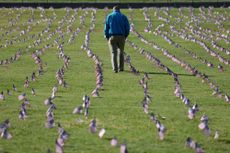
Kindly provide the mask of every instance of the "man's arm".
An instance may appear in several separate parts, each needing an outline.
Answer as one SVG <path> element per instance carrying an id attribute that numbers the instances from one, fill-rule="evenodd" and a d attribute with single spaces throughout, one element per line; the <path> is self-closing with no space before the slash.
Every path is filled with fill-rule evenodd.
<path id="1" fill-rule="evenodd" d="M 130 25 L 128 20 L 126 16 L 125 17 L 125 37 L 127 38 L 129 34 L 130 30 Z"/>
<path id="2" fill-rule="evenodd" d="M 104 27 L 104 34 L 107 40 L 109 39 L 109 27 L 110 29 L 109 24 L 109 16 L 107 16 L 106 21 Z"/>

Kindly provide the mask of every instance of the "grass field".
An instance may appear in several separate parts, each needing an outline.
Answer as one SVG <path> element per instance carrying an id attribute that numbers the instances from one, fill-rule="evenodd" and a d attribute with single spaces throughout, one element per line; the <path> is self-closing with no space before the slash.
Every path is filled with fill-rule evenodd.
<path id="1" fill-rule="evenodd" d="M 229 8 L 199 8 L 195 9 L 187 8 L 157 8 L 120 10 L 128 16 L 135 29 L 128 37 L 129 41 L 160 59 L 161 63 L 177 74 L 184 95 L 190 99 L 191 105 L 197 103 L 200 108 L 193 120 L 188 119 L 188 106 L 184 105 L 181 99 L 175 96 L 175 81 L 167 72 L 156 65 L 126 43 L 125 51 L 131 58 L 131 64 L 139 71 L 139 75 L 134 75 L 126 63 L 124 72 L 114 74 L 111 68 L 110 57 L 107 43 L 103 35 L 103 25 L 105 17 L 111 10 L 73 9 L 33 9 L 29 8 L 17 9 L 1 9 L 0 10 L 0 59 L 2 63 L 0 67 L 0 90 L 5 94 L 5 100 L 0 100 L 0 123 L 9 118 L 11 125 L 7 130 L 12 136 L 11 140 L 0 139 L 0 153 L 38 153 L 45 152 L 49 149 L 55 153 L 55 141 L 58 137 L 57 125 L 59 122 L 69 135 L 64 146 L 64 153 L 114 153 L 119 152 L 119 146 L 111 147 L 110 140 L 115 136 L 120 144 L 125 142 L 130 153 L 193 153 L 194 150 L 185 146 L 186 138 L 190 137 L 201 145 L 206 153 L 230 153 L 230 130 L 229 102 L 225 101 L 224 94 L 230 94 L 230 66 L 223 63 L 217 58 L 212 56 L 198 43 L 183 39 L 169 28 L 173 26 L 177 31 L 190 35 L 206 44 L 209 48 L 228 61 L 230 57 L 218 48 L 214 48 L 210 40 L 205 37 L 199 37 L 197 33 L 192 33 L 191 29 L 202 30 L 201 34 L 206 35 L 226 50 L 230 50 L 229 44 L 230 12 Z M 164 55 L 162 51 L 153 48 L 150 43 L 154 43 L 179 59 L 184 61 L 200 72 L 206 74 L 211 82 L 219 87 L 222 98 L 212 95 L 213 91 L 207 82 L 202 83 L 202 78 L 196 77 L 181 66 Z M 92 97 L 91 93 L 95 88 L 96 84 L 95 63 L 81 47 L 85 42 L 85 36 L 90 28 L 94 29 L 90 32 L 89 47 L 102 63 L 103 77 L 103 86 L 99 91 L 100 97 Z M 58 90 L 53 101 L 57 108 L 54 112 L 55 127 L 49 129 L 45 127 L 47 109 L 50 107 L 44 105 L 44 100 L 51 96 L 52 88 L 57 84 Z M 56 47 L 64 42 L 63 49 L 65 55 L 71 58 L 68 69 L 65 69 L 64 78 L 67 84 L 67 88 L 59 85 L 55 77 L 56 73 L 64 64 L 63 58 L 58 58 L 60 50 Z M 148 86 L 148 93 L 152 98 L 149 107 L 149 114 L 143 113 L 142 102 L 144 97 L 143 90 L 139 83 L 145 72 L 149 75 Z M 85 118 L 84 114 L 72 114 L 75 107 L 82 105 L 82 98 L 85 94 L 90 96 L 91 103 L 88 118 Z M 31 105 L 26 108 L 28 118 L 24 120 L 18 118 L 22 101 L 18 101 L 18 95 L 25 93 Z M 159 139 L 157 129 L 149 115 L 152 111 L 167 129 L 164 140 Z M 212 133 L 207 137 L 198 127 L 202 114 L 207 114 L 209 120 L 208 124 Z M 101 140 L 97 134 L 90 134 L 89 129 L 89 124 L 94 117 L 97 122 L 97 133 L 102 127 L 107 131 Z M 38 75 L 38 66 L 31 54 L 44 48 L 44 52 L 39 54 L 44 71 L 42 75 Z M 187 49 L 202 59 L 211 62 L 214 66 L 210 67 L 188 54 Z M 16 54 L 20 49 L 21 55 L 18 60 L 9 63 L 5 62 Z M 176 47 L 163 39 L 163 34 L 182 47 Z M 136 30 L 148 43 L 144 43 L 135 35 Z M 24 82 L 28 76 L 30 82 L 28 88 L 24 87 Z M 215 141 L 214 136 L 216 130 L 219 130 L 219 138 Z M 77 30 L 76 37 L 68 44 L 71 37 Z M 220 63 L 225 71 L 221 72 L 217 67 Z M 31 76 L 34 71 L 36 75 L 36 80 L 32 81 Z M 93 11 L 96 15 L 95 24 L 92 20 Z M 36 92 L 36 97 L 30 92 L 33 87 Z M 13 83 L 17 88 L 17 92 L 12 89 Z M 7 95 L 8 88 L 12 95 Z M 155 30 L 161 25 L 160 31 Z M 146 27 L 149 32 L 143 32 Z M 142 13 L 146 12 L 146 19 Z M 96 26 L 92 28 L 93 22 Z"/>

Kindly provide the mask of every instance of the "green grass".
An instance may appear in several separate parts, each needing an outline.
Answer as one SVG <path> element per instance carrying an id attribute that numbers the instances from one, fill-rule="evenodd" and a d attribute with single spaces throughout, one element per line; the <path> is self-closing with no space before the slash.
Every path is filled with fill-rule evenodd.
<path id="1" fill-rule="evenodd" d="M 118 137 L 119 143 L 126 141 L 129 152 L 134 153 L 191 153 L 195 151 L 185 147 L 185 140 L 189 135 L 198 142 L 207 153 L 229 153 L 230 147 L 230 129 L 229 105 L 221 99 L 211 95 L 212 91 L 207 84 L 202 84 L 200 79 L 190 75 L 181 67 L 148 45 L 141 42 L 136 36 L 131 33 L 129 39 L 152 53 L 161 60 L 161 62 L 178 74 L 182 86 L 182 90 L 193 103 L 197 102 L 200 108 L 195 119 L 191 121 L 187 119 L 187 107 L 183 105 L 180 99 L 174 96 L 174 82 L 171 76 L 167 75 L 166 72 L 156 67 L 143 56 L 126 44 L 125 48 L 125 52 L 131 56 L 132 64 L 141 72 L 148 72 L 151 78 L 148 82 L 149 93 L 153 98 L 149 110 L 152 112 L 166 116 L 166 119 L 160 121 L 166 126 L 167 130 L 166 136 L 164 141 L 158 140 L 157 130 L 155 126 L 146 114 L 142 110 L 141 102 L 143 98 L 143 90 L 138 82 L 143 77 L 143 73 L 139 76 L 132 75 L 129 70 L 127 65 L 125 65 L 125 72 L 114 74 L 111 69 L 110 56 L 107 43 L 103 36 L 103 25 L 105 14 L 104 10 L 98 9 L 96 15 L 96 25 L 94 30 L 90 36 L 90 47 L 95 54 L 100 58 L 103 63 L 104 86 L 100 93 L 100 98 L 95 98 L 91 97 L 91 103 L 88 119 L 81 115 L 73 115 L 72 112 L 75 107 L 82 104 L 82 96 L 85 94 L 90 95 L 95 87 L 95 80 L 94 63 L 80 47 L 84 43 L 85 35 L 89 28 L 91 17 L 91 12 L 89 9 L 86 19 L 85 24 L 73 43 L 69 45 L 65 44 L 64 47 L 65 54 L 71 57 L 69 68 L 65 73 L 64 78 L 69 85 L 68 88 L 59 87 L 57 97 L 54 101 L 58 110 L 54 110 L 56 123 L 60 122 L 64 128 L 70 135 L 69 139 L 65 142 L 64 151 L 67 153 L 114 153 L 119 152 L 119 147 L 114 148 L 110 146 L 109 140 L 114 136 Z M 50 96 L 52 88 L 56 84 L 55 75 L 57 70 L 63 65 L 63 61 L 57 58 L 58 51 L 56 46 L 46 50 L 41 57 L 42 61 L 47 64 L 44 75 L 38 77 L 36 82 L 31 82 L 29 88 L 24 88 L 23 84 L 26 76 L 31 76 L 32 72 L 37 72 L 37 66 L 31 56 L 32 52 L 53 41 L 59 35 L 55 34 L 50 41 L 45 41 L 37 47 L 25 50 L 26 46 L 34 42 L 34 39 L 29 39 L 25 43 L 15 44 L 6 48 L 0 48 L 0 60 L 13 56 L 21 47 L 24 55 L 17 61 L 11 64 L 5 65 L 0 65 L 0 91 L 11 90 L 13 82 L 17 87 L 18 91 L 12 92 L 12 96 L 6 96 L 6 101 L 0 101 L 0 122 L 4 121 L 6 118 L 10 118 L 11 126 L 8 131 L 14 136 L 11 140 L 0 139 L 0 153 L 37 153 L 46 152 L 49 147 L 55 153 L 55 139 L 58 137 L 57 128 L 49 129 L 45 129 L 45 114 L 48 108 L 42 102 Z M 135 16 L 134 23 L 136 28 L 148 41 L 153 41 L 166 48 L 172 53 L 199 69 L 199 71 L 204 72 L 209 75 L 211 80 L 217 83 L 224 92 L 230 94 L 230 66 L 224 65 L 225 72 L 219 73 L 216 68 L 210 69 L 205 66 L 184 53 L 182 49 L 177 49 L 162 39 L 161 37 L 142 32 L 147 24 L 143 16 L 141 8 L 133 11 Z M 20 29 L 12 32 L 1 40 L 0 44 L 4 44 L 6 40 L 18 35 L 20 31 L 26 28 L 23 24 L 28 25 L 26 21 L 31 17 L 31 10 L 24 11 L 13 9 L 0 9 L 0 28 L 6 27 L 0 31 L 0 35 L 9 30 L 20 26 Z M 189 41 L 185 41 L 175 36 L 172 39 L 176 42 L 213 62 L 216 66 L 219 62 L 217 59 L 212 57 L 201 47 Z M 23 121 L 18 119 L 19 108 L 21 103 L 17 100 L 17 96 L 23 92 L 26 92 L 32 106 L 27 109 L 28 114 L 28 118 Z M 56 12 L 57 18 L 52 24 L 51 32 L 57 28 L 58 24 L 66 14 L 66 9 L 45 9 L 45 15 L 49 18 Z M 198 128 L 199 120 L 203 113 L 207 114 L 209 118 L 209 124 L 212 133 L 210 137 L 205 137 Z M 101 140 L 97 135 L 89 133 L 88 128 L 91 118 L 96 118 L 98 129 L 105 127 L 106 131 L 105 135 Z M 26 35 L 37 34 L 40 32 L 49 24 L 46 20 L 37 25 L 31 25 L 32 30 Z M 149 11 L 153 24 L 153 29 L 163 22 L 159 20 L 154 15 L 156 8 Z M 75 22 L 71 28 L 74 30 L 81 24 L 79 18 L 86 10 L 80 8 Z M 7 26 L 10 18 L 15 19 L 20 12 L 22 12 L 20 19 L 12 28 Z M 229 9 L 214 8 L 214 11 L 218 11 L 229 18 Z M 41 20 L 41 10 L 35 9 L 34 13 L 35 21 Z M 214 133 L 217 128 L 220 132 L 220 137 L 218 141 L 213 139 Z M 178 16 L 178 9 L 174 8 L 169 12 L 174 16 Z M 189 9 L 184 7 L 182 11 L 185 16 L 189 15 Z M 33 86 L 37 92 L 37 96 L 33 96 L 30 91 Z M 65 33 L 69 23 L 65 22 L 62 29 Z M 70 34 L 66 34 L 65 37 L 65 43 L 69 40 Z M 128 10 L 121 10 L 128 16 L 131 12 Z M 199 9 L 194 9 L 195 15 L 199 16 Z M 224 44 L 229 51 L 230 47 L 226 43 L 222 42 L 219 44 Z M 71 9 L 68 19 L 75 13 Z M 210 25 L 204 21 L 202 26 L 207 27 Z M 84 122 L 79 124 L 76 120 L 80 118 Z M 219 30 L 211 23 L 214 31 Z M 169 26 L 167 25 L 164 30 L 169 31 Z M 159 13 L 163 16 L 163 11 L 161 9 Z M 224 57 L 229 59 L 229 56 L 222 54 Z M 224 23 L 229 26 L 229 20 Z M 49 35 L 46 34 L 41 37 L 45 38 Z"/>

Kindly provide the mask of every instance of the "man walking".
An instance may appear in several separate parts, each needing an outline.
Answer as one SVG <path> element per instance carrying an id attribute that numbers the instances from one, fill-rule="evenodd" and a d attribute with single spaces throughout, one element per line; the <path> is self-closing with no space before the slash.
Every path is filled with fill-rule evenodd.
<path id="1" fill-rule="evenodd" d="M 109 48 L 111 52 L 111 59 L 113 71 L 116 73 L 119 71 L 124 71 L 124 52 L 125 40 L 128 36 L 129 35 L 130 27 L 129 22 L 126 16 L 120 12 L 120 10 L 118 6 L 114 6 L 113 8 L 113 12 L 111 13 L 107 16 L 104 28 L 104 32 L 105 36 L 108 41 Z M 117 56 L 118 56 L 119 60 L 117 60 Z"/>

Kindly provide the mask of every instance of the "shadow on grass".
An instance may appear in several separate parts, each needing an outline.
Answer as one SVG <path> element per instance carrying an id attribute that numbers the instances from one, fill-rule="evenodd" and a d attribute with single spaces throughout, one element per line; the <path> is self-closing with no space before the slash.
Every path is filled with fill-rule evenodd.
<path id="1" fill-rule="evenodd" d="M 167 73 L 153 72 L 146 72 L 140 71 L 139 73 L 143 74 L 146 73 L 156 75 L 170 75 Z M 177 75 L 182 76 L 194 76 L 196 75 L 188 74 L 179 74 L 181 73 L 177 74 Z M 125 70 L 123 70 L 125 71 L 123 72 L 132 73 L 131 71 Z"/>
<path id="2" fill-rule="evenodd" d="M 219 141 L 226 144 L 230 144 L 230 140 L 228 139 L 220 139 Z"/>
<path id="3" fill-rule="evenodd" d="M 147 72 L 148 74 L 161 75 L 170 75 L 168 73 L 164 73 L 154 72 Z M 178 73 L 177 75 L 182 76 L 193 76 L 195 75 L 189 74 L 182 74 Z M 142 73 L 146 73 L 144 72 L 139 72 Z"/>
<path id="4" fill-rule="evenodd" d="M 147 72 L 146 73 L 150 74 L 163 75 L 170 75 L 168 73 L 164 73 L 152 72 Z M 178 76 L 196 76 L 192 74 L 185 74 L 177 73 Z M 214 76 L 212 75 L 208 75 L 209 78 Z M 145 72 L 139 72 L 144 74 Z"/>

